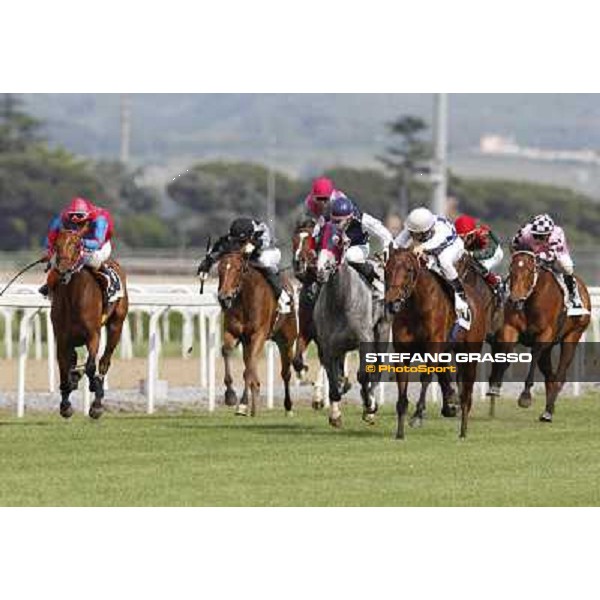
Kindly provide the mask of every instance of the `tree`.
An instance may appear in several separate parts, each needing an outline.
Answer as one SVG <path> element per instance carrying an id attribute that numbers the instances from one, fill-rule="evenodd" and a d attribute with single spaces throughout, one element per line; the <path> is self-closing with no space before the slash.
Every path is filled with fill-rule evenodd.
<path id="1" fill-rule="evenodd" d="M 22 110 L 23 103 L 21 99 L 17 96 L 13 94 L 3 94 L 0 103 L 0 152 L 8 152 L 23 151 L 40 141 L 39 133 L 41 128 L 41 122 L 28 114 Z"/>
<path id="2" fill-rule="evenodd" d="M 400 117 L 395 121 L 388 124 L 388 128 L 391 134 L 401 137 L 399 144 L 388 148 L 386 156 L 377 157 L 385 166 L 391 172 L 398 191 L 400 213 L 404 218 L 408 212 L 410 204 L 410 196 L 414 173 L 426 172 L 427 168 L 425 165 L 432 157 L 431 145 L 421 137 L 428 127 L 425 121 L 418 117 L 406 115 Z"/>

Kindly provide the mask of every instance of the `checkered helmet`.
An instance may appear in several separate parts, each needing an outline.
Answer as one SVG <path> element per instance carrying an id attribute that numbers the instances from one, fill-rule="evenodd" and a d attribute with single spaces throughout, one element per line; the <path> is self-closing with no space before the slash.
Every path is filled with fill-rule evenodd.
<path id="1" fill-rule="evenodd" d="M 541 214 L 533 218 L 531 230 L 534 235 L 539 235 L 543 236 L 552 233 L 554 226 L 554 222 L 552 218 L 547 214 Z"/>

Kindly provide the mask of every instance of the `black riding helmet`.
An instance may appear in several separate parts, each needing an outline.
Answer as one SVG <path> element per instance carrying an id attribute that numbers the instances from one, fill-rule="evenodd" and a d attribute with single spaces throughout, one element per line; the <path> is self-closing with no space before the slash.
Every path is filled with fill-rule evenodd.
<path id="1" fill-rule="evenodd" d="M 254 223 L 252 219 L 243 217 L 234 220 L 231 225 L 229 233 L 230 237 L 243 242 L 253 238 L 255 231 Z"/>

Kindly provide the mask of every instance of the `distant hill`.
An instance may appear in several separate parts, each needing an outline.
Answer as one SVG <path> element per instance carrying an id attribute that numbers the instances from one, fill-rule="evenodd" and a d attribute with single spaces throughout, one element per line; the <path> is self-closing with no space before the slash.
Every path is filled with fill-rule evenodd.
<path id="1" fill-rule="evenodd" d="M 376 154 L 381 153 L 390 140 L 385 127 L 386 122 L 403 113 L 419 115 L 430 121 L 432 110 L 432 94 L 133 94 L 132 99 L 132 155 L 139 164 L 170 165 L 169 173 L 177 169 L 174 165 L 184 165 L 202 158 L 238 158 L 265 162 L 270 153 L 278 167 L 300 174 L 306 174 L 334 164 L 372 165 Z M 450 99 L 450 156 L 463 156 L 477 146 L 481 135 L 490 132 L 514 136 L 523 145 L 563 149 L 572 148 L 600 148 L 600 96 L 586 94 L 451 94 Z M 78 153 L 96 157 L 115 157 L 119 148 L 119 96 L 115 94 L 27 94 L 23 96 L 32 112 L 47 121 L 46 133 L 50 140 Z M 469 158 L 469 171 L 484 175 L 489 164 L 474 157 L 475 163 Z M 526 164 L 519 170 L 524 178 L 529 178 Z M 552 165 L 541 167 L 544 172 L 553 171 Z M 276 149 L 271 148 L 276 137 Z M 461 161 L 455 161 L 460 170 Z"/>

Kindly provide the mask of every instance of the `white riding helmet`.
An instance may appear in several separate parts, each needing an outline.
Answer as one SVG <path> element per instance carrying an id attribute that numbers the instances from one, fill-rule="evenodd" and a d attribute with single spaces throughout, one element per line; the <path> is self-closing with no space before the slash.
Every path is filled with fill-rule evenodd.
<path id="1" fill-rule="evenodd" d="M 406 226 L 409 231 L 415 233 L 424 233 L 429 231 L 434 226 L 436 219 L 435 215 L 428 209 L 424 207 L 414 209 L 409 215 L 406 222 Z"/>
<path id="2" fill-rule="evenodd" d="M 554 222 L 552 218 L 547 214 L 541 214 L 533 218 L 531 228 L 532 233 L 536 235 L 547 235 L 553 232 L 554 226 Z"/>

